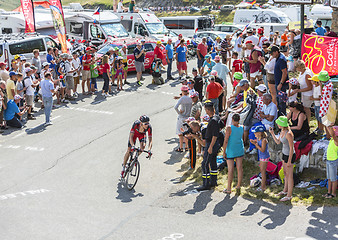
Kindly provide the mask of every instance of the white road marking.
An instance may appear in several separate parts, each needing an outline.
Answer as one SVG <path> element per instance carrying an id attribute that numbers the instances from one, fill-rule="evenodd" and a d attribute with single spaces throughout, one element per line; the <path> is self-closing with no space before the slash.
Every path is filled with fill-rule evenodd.
<path id="1" fill-rule="evenodd" d="M 36 190 L 32 190 L 21 192 L 19 192 L 11 194 L 0 195 L 0 201 L 3 200 L 5 200 L 15 198 L 22 196 L 32 195 L 48 192 L 50 192 L 50 190 L 43 189 L 40 189 Z"/>
<path id="2" fill-rule="evenodd" d="M 179 233 L 175 233 L 168 236 L 169 237 L 164 237 L 159 240 L 175 240 L 179 239 L 184 238 L 184 234 Z"/>
<path id="3" fill-rule="evenodd" d="M 0 148 L 7 149 L 19 149 L 27 151 L 30 151 L 41 152 L 45 150 L 44 148 L 35 147 L 31 146 L 27 146 L 13 145 L 4 145 L 0 144 Z"/>
<path id="4" fill-rule="evenodd" d="M 78 111 L 84 112 L 97 113 L 112 115 L 114 113 L 112 112 L 106 111 L 96 110 L 84 108 L 80 108 L 68 107 L 64 107 L 64 109 L 66 109 Z"/>

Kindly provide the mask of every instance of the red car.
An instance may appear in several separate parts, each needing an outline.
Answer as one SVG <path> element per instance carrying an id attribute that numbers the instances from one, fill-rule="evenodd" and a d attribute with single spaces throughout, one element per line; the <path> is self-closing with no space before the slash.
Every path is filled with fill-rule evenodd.
<path id="1" fill-rule="evenodd" d="M 141 40 L 140 39 L 136 40 L 137 39 L 129 39 L 123 40 L 119 39 L 121 40 L 116 40 L 105 44 L 98 52 L 98 56 L 100 57 L 107 53 L 111 47 L 112 48 L 118 47 L 120 50 L 125 43 L 127 46 L 128 57 L 127 55 L 128 62 L 128 71 L 136 71 L 135 64 L 134 50 L 136 47 L 137 41 Z M 150 69 L 154 59 L 154 50 L 156 46 L 156 41 L 152 40 L 147 40 L 146 38 L 146 41 L 144 45 L 146 53 L 145 58 L 145 69 Z M 165 56 L 162 60 L 163 65 L 167 65 L 165 58 Z M 164 45 L 163 48 L 164 50 Z"/>

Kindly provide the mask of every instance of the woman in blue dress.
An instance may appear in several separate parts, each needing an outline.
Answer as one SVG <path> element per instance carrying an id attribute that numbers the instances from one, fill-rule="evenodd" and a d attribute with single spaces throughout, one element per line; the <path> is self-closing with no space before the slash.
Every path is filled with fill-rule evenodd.
<path id="1" fill-rule="evenodd" d="M 241 184 L 243 177 L 243 169 L 242 164 L 244 153 L 244 146 L 243 139 L 244 127 L 239 124 L 240 118 L 240 114 L 234 114 L 232 118 L 232 122 L 231 126 L 227 126 L 225 136 L 223 148 L 223 155 L 227 162 L 228 170 L 228 185 L 224 192 L 230 195 L 231 191 L 233 178 L 234 168 L 234 162 L 236 159 L 236 164 L 238 176 L 238 182 L 236 188 L 239 192 Z"/>

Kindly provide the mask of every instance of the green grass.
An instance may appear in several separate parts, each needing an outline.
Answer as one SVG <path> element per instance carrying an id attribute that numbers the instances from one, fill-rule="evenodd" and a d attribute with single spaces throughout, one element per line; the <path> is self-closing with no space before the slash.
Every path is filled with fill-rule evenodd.
<path id="1" fill-rule="evenodd" d="M 244 160 L 243 163 L 243 178 L 242 187 L 240 193 L 237 192 L 233 189 L 232 195 L 235 193 L 245 198 L 253 198 L 275 203 L 280 203 L 280 198 L 274 195 L 283 190 L 283 185 L 272 187 L 269 185 L 264 193 L 257 192 L 255 188 L 250 188 L 250 178 L 260 172 L 258 164 L 250 161 Z M 294 188 L 293 194 L 293 198 L 291 202 L 294 205 L 304 205 L 337 206 L 337 200 L 333 199 L 326 199 L 321 196 L 328 191 L 326 190 L 328 189 L 317 186 L 314 190 L 308 191 L 305 187 L 305 189 Z M 197 160 L 196 169 L 189 169 L 189 161 L 182 164 L 179 172 L 184 172 L 179 182 L 193 181 L 200 185 L 202 184 L 202 173 L 201 166 L 202 156 Z M 310 181 L 318 178 L 325 179 L 326 177 L 326 173 L 318 169 L 310 168 L 304 170 L 300 177 L 301 181 Z M 227 187 L 227 168 L 226 168 L 218 173 L 218 185 L 215 190 L 221 192 Z M 237 183 L 237 174 L 235 169 L 233 184 L 233 188 Z M 291 204 L 288 202 L 284 204 Z"/>

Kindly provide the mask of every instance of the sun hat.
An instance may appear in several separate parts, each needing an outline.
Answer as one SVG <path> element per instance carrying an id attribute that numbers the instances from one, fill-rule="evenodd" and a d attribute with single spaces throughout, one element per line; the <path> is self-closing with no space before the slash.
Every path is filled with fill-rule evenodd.
<path id="1" fill-rule="evenodd" d="M 208 122 L 210 119 L 209 115 L 205 114 L 202 118 L 203 121 Z"/>
<path id="2" fill-rule="evenodd" d="M 279 126 L 283 127 L 287 127 L 289 126 L 287 117 L 285 116 L 281 116 L 275 121 Z"/>
<path id="3" fill-rule="evenodd" d="M 246 32 L 249 33 L 253 33 L 253 29 L 250 28 L 249 30 L 248 28 Z"/>
<path id="4" fill-rule="evenodd" d="M 238 85 L 241 87 L 245 85 L 245 84 L 249 84 L 249 81 L 246 79 L 242 79 L 239 83 Z"/>
<path id="5" fill-rule="evenodd" d="M 162 44 L 162 42 L 160 40 L 155 43 L 157 44 Z"/>
<path id="6" fill-rule="evenodd" d="M 20 60 L 21 58 L 21 61 L 26 61 L 28 59 L 24 56 L 21 56 Z"/>
<path id="7" fill-rule="evenodd" d="M 193 117 L 189 117 L 186 121 L 187 122 L 191 122 L 197 120 Z"/>
<path id="8" fill-rule="evenodd" d="M 111 52 L 109 51 L 114 51 L 114 48 L 112 47 L 110 47 L 108 51 Z"/>
<path id="9" fill-rule="evenodd" d="M 207 54 L 205 57 L 205 59 L 211 58 L 211 55 Z"/>
<path id="10" fill-rule="evenodd" d="M 141 42 L 145 42 L 145 39 L 141 39 Z"/>
<path id="11" fill-rule="evenodd" d="M 217 38 L 216 36 L 216 40 L 219 39 L 220 39 L 222 38 L 218 36 Z"/>
<path id="12" fill-rule="evenodd" d="M 30 66 L 30 67 L 32 70 L 36 70 L 38 68 L 33 65 Z"/>
<path id="13" fill-rule="evenodd" d="M 14 98 L 14 100 L 18 100 L 23 98 L 19 95 L 15 95 Z"/>
<path id="14" fill-rule="evenodd" d="M 216 70 L 212 70 L 210 73 L 211 76 L 217 76 L 218 74 Z"/>
<path id="15" fill-rule="evenodd" d="M 25 71 L 26 73 L 31 71 L 33 70 L 29 67 L 24 69 L 26 70 Z"/>
<path id="16" fill-rule="evenodd" d="M 287 60 L 293 62 L 294 62 L 294 60 L 292 56 L 291 55 L 287 57 Z"/>
<path id="17" fill-rule="evenodd" d="M 49 64 L 51 63 L 45 62 L 41 65 L 44 67 L 51 65 Z"/>
<path id="18" fill-rule="evenodd" d="M 252 129 L 253 134 L 254 133 L 263 132 L 265 132 L 265 130 L 264 126 L 260 125 L 257 126 Z"/>
<path id="19" fill-rule="evenodd" d="M 220 56 L 218 55 L 216 55 L 214 59 L 216 61 L 220 61 Z"/>
<path id="20" fill-rule="evenodd" d="M 17 60 L 17 59 L 23 57 L 21 56 L 17 54 L 17 55 L 14 56 L 14 59 Z"/>
<path id="21" fill-rule="evenodd" d="M 330 77 L 328 72 L 326 71 L 321 71 L 318 76 L 318 79 L 321 81 L 325 82 L 331 79 L 330 78 Z"/>
<path id="22" fill-rule="evenodd" d="M 268 89 L 267 88 L 265 84 L 261 84 L 257 86 L 256 89 L 262 92 L 264 92 Z"/>
<path id="23" fill-rule="evenodd" d="M 181 91 L 188 91 L 189 89 L 189 87 L 185 85 L 181 87 Z"/>
<path id="24" fill-rule="evenodd" d="M 311 77 L 310 80 L 317 82 L 319 82 L 319 80 L 318 75 L 315 75 Z"/>
<path id="25" fill-rule="evenodd" d="M 234 78 L 238 80 L 242 80 L 243 78 L 243 74 L 240 72 L 235 72 L 234 74 Z"/>
<path id="26" fill-rule="evenodd" d="M 199 93 L 197 92 L 195 92 L 191 94 L 190 97 L 191 98 L 195 97 L 199 97 Z"/>
<path id="27" fill-rule="evenodd" d="M 213 106 L 213 102 L 209 101 L 211 100 L 207 100 L 204 102 L 204 106 Z"/>
<path id="28" fill-rule="evenodd" d="M 299 83 L 297 79 L 295 78 L 291 78 L 290 80 L 289 78 L 289 83 L 292 85 L 298 85 Z"/>
<path id="29" fill-rule="evenodd" d="M 9 76 L 13 76 L 18 74 L 14 71 L 10 71 L 12 72 L 9 72 Z"/>

